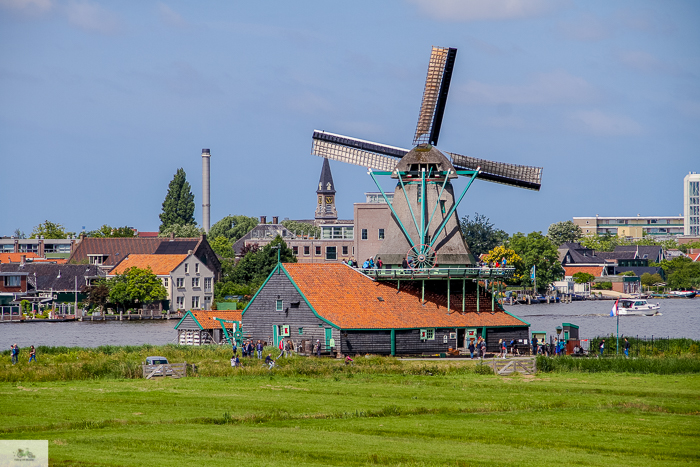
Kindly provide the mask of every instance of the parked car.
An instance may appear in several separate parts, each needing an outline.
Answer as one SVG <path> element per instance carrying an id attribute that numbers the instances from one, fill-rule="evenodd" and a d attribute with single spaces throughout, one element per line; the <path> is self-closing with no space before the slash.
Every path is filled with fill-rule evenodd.
<path id="1" fill-rule="evenodd" d="M 157 368 L 161 365 L 169 365 L 167 358 L 160 356 L 148 356 L 145 363 L 147 367 L 150 366 L 157 367 L 150 370 L 153 371 L 152 376 L 172 376 L 173 372 L 170 366 Z"/>

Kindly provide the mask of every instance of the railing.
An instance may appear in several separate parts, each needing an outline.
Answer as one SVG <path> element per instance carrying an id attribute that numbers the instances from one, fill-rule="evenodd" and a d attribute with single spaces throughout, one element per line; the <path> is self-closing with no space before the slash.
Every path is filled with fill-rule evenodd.
<path id="1" fill-rule="evenodd" d="M 513 277 L 516 268 L 492 268 L 486 267 L 464 268 L 438 268 L 424 269 L 358 269 L 363 273 L 378 280 L 406 280 L 439 279 L 481 278 L 485 279 Z"/>

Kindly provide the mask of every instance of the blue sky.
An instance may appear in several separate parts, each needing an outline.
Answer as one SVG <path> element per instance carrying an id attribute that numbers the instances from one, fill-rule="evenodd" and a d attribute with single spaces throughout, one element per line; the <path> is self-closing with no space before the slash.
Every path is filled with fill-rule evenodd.
<path id="1" fill-rule="evenodd" d="M 689 1 L 458 0 L 247 2 L 0 0 L 0 196 L 0 235 L 11 235 L 17 227 L 29 234 L 34 226 L 48 219 L 74 231 L 95 229 L 104 224 L 157 231 L 162 202 L 177 167 L 184 167 L 195 194 L 196 220 L 201 223 L 201 148 L 212 149 L 212 223 L 229 214 L 303 219 L 313 217 L 321 159 L 310 155 L 312 130 L 319 129 L 408 148 L 415 129 L 431 45 L 457 47 L 458 53 L 439 148 L 469 156 L 544 167 L 542 191 L 535 192 L 484 182 L 475 183 L 458 209 L 461 216 L 479 211 L 507 232 L 546 230 L 550 223 L 579 216 L 679 215 L 682 211 L 682 178 L 690 171 L 700 171 L 700 3 Z M 377 190 L 364 168 L 332 162 L 340 217 L 352 218 L 352 203 L 364 201 L 363 192 Z"/>

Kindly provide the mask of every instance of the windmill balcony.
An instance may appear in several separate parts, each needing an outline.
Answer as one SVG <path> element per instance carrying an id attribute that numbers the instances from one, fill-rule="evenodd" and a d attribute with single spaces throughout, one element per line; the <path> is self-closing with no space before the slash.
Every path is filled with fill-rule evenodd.
<path id="1" fill-rule="evenodd" d="M 438 267 L 429 269 L 403 269 L 399 268 L 389 269 L 360 269 L 364 274 L 377 280 L 433 280 L 456 279 L 471 278 L 492 279 L 507 278 L 512 277 L 515 273 L 515 268 L 499 268 L 477 267 L 469 268 Z"/>

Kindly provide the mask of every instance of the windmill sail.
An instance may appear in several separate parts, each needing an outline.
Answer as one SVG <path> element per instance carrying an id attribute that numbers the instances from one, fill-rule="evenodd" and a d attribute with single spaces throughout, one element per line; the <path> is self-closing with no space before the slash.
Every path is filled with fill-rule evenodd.
<path id="1" fill-rule="evenodd" d="M 317 156 L 383 171 L 392 171 L 403 156 L 410 151 L 398 147 L 390 146 L 350 137 L 316 130 L 313 134 L 313 141 L 312 154 Z M 465 156 L 449 152 L 444 152 L 457 170 L 475 170 L 477 166 L 481 168 L 478 179 L 539 191 L 541 184 L 542 168 L 497 162 Z"/>
<path id="2" fill-rule="evenodd" d="M 433 47 L 431 53 L 419 118 L 413 142 L 414 146 L 427 143 L 437 145 L 439 135 L 456 55 L 457 49 L 453 48 Z"/>

